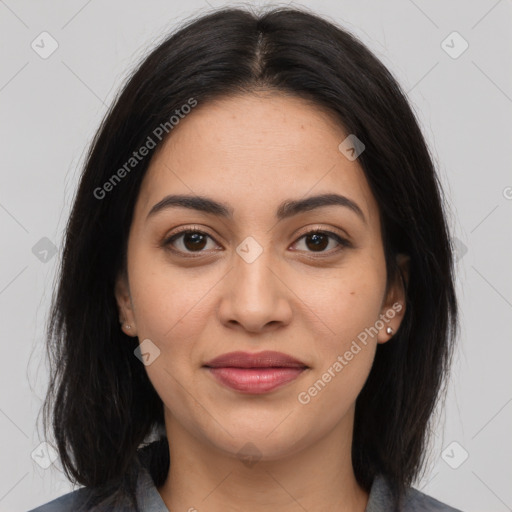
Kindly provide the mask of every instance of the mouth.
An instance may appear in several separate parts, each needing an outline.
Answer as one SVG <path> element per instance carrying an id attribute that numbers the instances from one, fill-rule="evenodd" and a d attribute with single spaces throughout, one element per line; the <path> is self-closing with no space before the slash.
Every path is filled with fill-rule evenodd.
<path id="1" fill-rule="evenodd" d="M 265 351 L 254 354 L 243 352 L 234 352 L 222 355 L 210 361 L 203 365 L 218 382 L 230 388 L 243 393 L 256 394 L 263 394 L 279 388 L 292 381 L 309 368 L 305 363 L 283 353 L 271 351 Z"/>

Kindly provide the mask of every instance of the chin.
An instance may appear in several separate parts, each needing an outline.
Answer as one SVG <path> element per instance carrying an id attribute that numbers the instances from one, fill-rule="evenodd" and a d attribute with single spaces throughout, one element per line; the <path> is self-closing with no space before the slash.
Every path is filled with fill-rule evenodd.
<path id="1" fill-rule="evenodd" d="M 270 461 L 282 459 L 295 454 L 307 446 L 309 437 L 306 432 L 300 433 L 293 429 L 281 427 L 276 428 L 283 419 L 281 416 L 277 422 L 261 423 L 257 426 L 253 423 L 240 423 L 235 427 L 229 428 L 229 434 L 220 428 L 215 429 L 213 425 L 203 432 L 206 438 L 207 443 L 229 456 L 243 460 L 247 459 L 252 460 Z M 217 434 L 212 438 L 213 431 Z"/>

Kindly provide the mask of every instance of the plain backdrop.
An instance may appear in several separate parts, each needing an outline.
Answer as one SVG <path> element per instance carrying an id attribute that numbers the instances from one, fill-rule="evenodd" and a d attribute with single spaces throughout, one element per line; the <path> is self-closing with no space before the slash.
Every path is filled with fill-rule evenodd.
<path id="1" fill-rule="evenodd" d="M 504 512 L 512 509 L 512 387 L 511 383 L 512 327 L 512 166 L 512 0 L 498 0 L 429 2 L 422 0 L 325 0 L 297 2 L 340 24 L 364 41 L 395 75 L 410 98 L 434 156 L 452 213 L 450 221 L 458 250 L 457 286 L 461 309 L 461 334 L 451 375 L 447 403 L 438 421 L 429 469 L 415 487 L 466 512 Z M 142 2 L 86 0 L 48 1 L 0 0 L 0 68 L 1 156 L 0 219 L 1 239 L 0 292 L 1 332 L 0 385 L 0 511 L 24 511 L 71 490 L 51 452 L 36 424 L 47 383 L 47 370 L 44 357 L 44 328 L 62 244 L 62 234 L 88 145 L 112 99 L 131 69 L 162 37 L 191 16 L 227 4 L 217 0 L 153 0 Z"/>

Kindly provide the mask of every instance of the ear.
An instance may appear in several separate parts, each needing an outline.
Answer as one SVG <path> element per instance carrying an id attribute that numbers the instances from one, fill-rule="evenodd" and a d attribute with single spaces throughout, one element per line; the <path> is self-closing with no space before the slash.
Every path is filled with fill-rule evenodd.
<path id="1" fill-rule="evenodd" d="M 396 255 L 396 260 L 399 271 L 395 280 L 390 284 L 381 310 L 380 319 L 384 325 L 379 331 L 377 338 L 377 343 L 384 343 L 388 341 L 395 335 L 399 328 L 405 314 L 406 308 L 406 290 L 409 282 L 410 262 L 410 256 L 406 254 L 401 253 Z M 391 333 L 386 332 L 388 328 L 392 329 Z"/>
<path id="2" fill-rule="evenodd" d="M 115 288 L 115 295 L 118 307 L 119 316 L 119 320 L 121 324 L 121 328 L 126 335 L 133 336 L 137 336 L 136 326 L 133 305 L 131 298 L 128 281 L 128 278 L 126 272 L 120 272 L 116 279 Z"/>

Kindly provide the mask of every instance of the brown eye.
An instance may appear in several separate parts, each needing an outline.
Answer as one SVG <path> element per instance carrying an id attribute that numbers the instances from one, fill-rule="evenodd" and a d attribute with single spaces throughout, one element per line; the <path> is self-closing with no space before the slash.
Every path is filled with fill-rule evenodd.
<path id="1" fill-rule="evenodd" d="M 193 233 L 187 233 L 183 234 L 183 244 L 186 248 L 188 250 L 194 251 L 203 249 L 206 244 L 206 237 L 200 233 L 195 232 Z"/>
<path id="2" fill-rule="evenodd" d="M 319 253 L 328 252 L 337 252 L 336 245 L 343 247 L 349 247 L 350 243 L 335 233 L 329 231 L 313 230 L 301 236 L 297 242 L 304 240 L 304 244 L 307 252 L 315 252 Z M 325 251 L 331 241 L 335 242 L 333 251 Z"/>
<path id="3" fill-rule="evenodd" d="M 306 246 L 314 251 L 318 250 L 322 251 L 328 246 L 329 242 L 329 237 L 324 234 L 315 233 L 306 236 Z M 309 245 L 308 240 L 310 243 Z"/>
<path id="4" fill-rule="evenodd" d="M 203 252 L 207 245 L 208 239 L 213 240 L 208 234 L 197 230 L 186 229 L 168 238 L 164 241 L 164 246 L 171 246 L 176 252 L 189 253 L 198 253 Z"/>
<path id="5" fill-rule="evenodd" d="M 213 238 L 206 233 L 196 229 L 185 228 L 165 239 L 162 245 L 174 252 L 184 256 L 193 255 L 195 252 L 198 256 L 202 253 L 208 252 L 208 249 L 215 249 L 217 244 Z M 351 247 L 350 242 L 341 237 L 337 234 L 329 231 L 324 231 L 317 229 L 308 232 L 301 236 L 295 244 L 297 244 L 304 239 L 305 249 L 299 249 L 299 250 L 312 253 L 326 254 L 335 253 L 341 250 L 345 247 Z M 208 240 L 214 241 L 213 247 L 208 247 Z M 333 250 L 326 250 L 331 246 Z"/>

